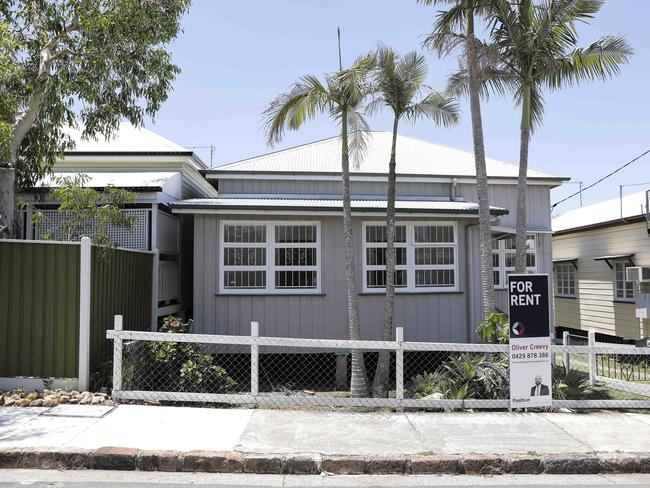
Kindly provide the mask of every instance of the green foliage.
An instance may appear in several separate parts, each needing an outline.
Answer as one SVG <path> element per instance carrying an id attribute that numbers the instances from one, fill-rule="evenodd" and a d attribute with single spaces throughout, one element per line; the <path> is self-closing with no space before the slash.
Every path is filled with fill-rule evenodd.
<path id="1" fill-rule="evenodd" d="M 83 134 L 88 137 L 113 134 L 124 117 L 136 126 L 142 125 L 145 116 L 153 116 L 167 98 L 173 80 L 179 71 L 166 47 L 181 31 L 180 20 L 189 7 L 190 0 L 23 0 L 5 0 L 0 3 L 0 111 L 3 99 L 13 108 L 6 121 L 14 125 L 14 143 L 18 148 L 15 162 L 19 187 L 28 187 L 49 170 L 56 159 L 73 144 L 63 129 L 65 125 L 74 127 L 77 119 L 81 120 Z"/>
<path id="2" fill-rule="evenodd" d="M 509 343 L 509 329 L 508 316 L 503 313 L 491 312 L 488 316 L 488 321 L 478 324 L 476 331 L 482 343 L 486 343 L 495 342 L 501 344 L 505 344 Z"/>
<path id="3" fill-rule="evenodd" d="M 509 369 L 507 357 L 502 354 L 493 354 L 487 355 L 466 353 L 449 356 L 433 373 L 426 372 L 417 376 L 412 379 L 411 391 L 415 398 L 420 398 L 435 393 L 440 393 L 445 399 L 469 399 L 473 398 L 488 399 L 503 399 L 509 397 Z"/>
<path id="4" fill-rule="evenodd" d="M 160 328 L 160 332 L 171 333 L 190 333 L 190 323 L 183 323 L 181 319 L 177 317 L 171 315 L 164 318 L 162 326 Z"/>
<path id="5" fill-rule="evenodd" d="M 108 186 L 101 192 L 85 186 L 89 180 L 87 175 L 80 173 L 73 176 L 60 176 L 55 178 L 56 188 L 51 191 L 50 195 L 51 199 L 59 203 L 58 211 L 63 217 L 60 226 L 54 226 L 44 218 L 42 213 L 38 211 L 34 213 L 33 223 L 44 229 L 46 239 L 56 238 L 68 241 L 76 241 L 85 236 L 91 237 L 94 244 L 99 245 L 104 253 L 114 248 L 115 244 L 109 234 L 109 229 L 118 228 L 130 229 L 136 221 L 134 217 L 126 215 L 123 211 L 125 205 L 136 203 L 136 194 L 126 190 Z"/>
<path id="6" fill-rule="evenodd" d="M 202 352 L 200 344 L 168 341 L 142 342 L 131 344 L 132 349 L 125 356 L 123 376 L 125 388 L 137 390 L 149 390 L 212 393 L 224 393 L 232 390 L 236 383 L 227 373 L 225 369 L 216 363 L 213 355 Z M 189 332 L 189 324 L 183 322 L 178 318 L 170 316 L 164 319 L 160 331 L 180 334 Z"/>
<path id="7" fill-rule="evenodd" d="M 564 400 L 568 399 L 575 400 L 604 399 L 608 399 L 612 398 L 611 391 L 603 385 L 599 384 L 590 385 L 588 373 L 577 370 L 569 370 L 568 375 L 563 367 L 553 367 L 553 398 L 559 400 Z"/>

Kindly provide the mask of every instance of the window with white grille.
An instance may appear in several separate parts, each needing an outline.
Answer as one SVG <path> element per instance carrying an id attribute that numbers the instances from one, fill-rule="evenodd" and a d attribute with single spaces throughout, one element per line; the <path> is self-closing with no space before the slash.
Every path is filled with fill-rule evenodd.
<path id="1" fill-rule="evenodd" d="M 614 283 L 615 293 L 615 299 L 622 301 L 634 301 L 634 292 L 633 283 L 626 280 L 626 268 L 632 265 L 625 261 L 616 261 L 614 264 L 615 279 Z"/>
<path id="2" fill-rule="evenodd" d="M 555 275 L 556 295 L 560 297 L 576 297 L 576 291 L 575 268 L 573 264 L 569 262 L 559 263 L 555 264 Z"/>
<path id="3" fill-rule="evenodd" d="M 221 226 L 221 239 L 222 279 L 220 289 L 222 293 L 316 293 L 320 291 L 320 225 L 316 222 L 254 222 L 223 222 Z"/>
<path id="4" fill-rule="evenodd" d="M 457 235 L 455 223 L 414 223 L 397 223 L 395 235 L 395 287 L 397 292 L 416 292 L 457 290 Z M 367 221 L 363 226 L 363 265 L 364 292 L 380 292 L 385 290 L 386 280 L 386 225 Z"/>
<path id="5" fill-rule="evenodd" d="M 134 222 L 131 228 L 122 228 L 109 226 L 108 233 L 116 246 L 136 250 L 149 250 L 150 246 L 149 231 L 149 219 L 150 209 L 127 209 L 123 211 L 125 215 L 135 217 Z M 67 239 L 62 229 L 65 217 L 62 213 L 55 209 L 46 209 L 41 211 L 43 215 L 42 223 L 34 229 L 34 235 L 36 240 L 42 240 L 46 234 L 50 234 L 53 240 L 65 241 Z M 82 234 L 86 235 L 92 239 L 95 232 L 93 227 L 83 229 Z"/>
<path id="6" fill-rule="evenodd" d="M 507 276 L 515 272 L 515 263 L 516 247 L 514 234 L 509 236 L 492 240 L 493 256 L 493 263 L 494 283 L 496 288 L 507 288 Z M 526 273 L 535 273 L 537 260 L 536 253 L 537 248 L 535 235 L 526 235 Z"/>

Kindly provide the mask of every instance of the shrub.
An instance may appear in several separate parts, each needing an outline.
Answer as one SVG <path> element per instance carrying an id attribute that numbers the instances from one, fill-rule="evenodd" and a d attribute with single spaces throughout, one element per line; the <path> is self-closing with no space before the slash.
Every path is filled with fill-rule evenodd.
<path id="1" fill-rule="evenodd" d="M 446 399 L 468 399 L 472 398 L 491 399 L 503 399 L 509 397 L 509 374 L 507 357 L 501 354 L 481 355 L 466 353 L 450 356 L 447 362 L 438 367 L 433 373 L 425 372 L 412 378 L 411 393 L 415 398 L 421 398 L 434 393 L 440 393 Z"/>
<path id="2" fill-rule="evenodd" d="M 129 344 L 123 371 L 125 388 L 136 390 L 196 392 L 201 393 L 223 393 L 231 390 L 237 384 L 227 373 L 225 369 L 215 363 L 215 358 L 212 354 L 203 353 L 199 344 L 168 341 L 160 342 L 138 342 Z M 179 319 L 175 317 L 166 317 L 161 328 L 161 332 L 176 333 L 186 333 L 189 329 L 189 324 L 185 324 Z"/>
<path id="3" fill-rule="evenodd" d="M 487 321 L 479 324 L 476 331 L 482 343 L 487 343 L 494 342 L 502 344 L 507 344 L 509 341 L 509 328 L 508 317 L 505 313 L 490 312 Z"/>

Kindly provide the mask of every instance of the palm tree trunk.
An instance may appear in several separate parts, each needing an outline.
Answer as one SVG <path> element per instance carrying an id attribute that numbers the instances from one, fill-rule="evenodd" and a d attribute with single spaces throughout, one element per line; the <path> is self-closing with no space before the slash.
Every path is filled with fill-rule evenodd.
<path id="1" fill-rule="evenodd" d="M 492 259 L 492 249 L 487 175 L 480 103 L 479 92 L 479 81 L 477 77 L 477 60 L 475 50 L 474 21 L 473 12 L 469 11 L 468 15 L 467 34 L 467 46 L 469 89 L 469 94 L 475 162 L 477 177 L 477 188 L 479 211 L 480 270 L 481 274 L 481 287 L 482 321 L 487 321 L 488 316 L 494 309 L 494 281 Z"/>
<path id="2" fill-rule="evenodd" d="M 387 200 L 386 252 L 385 256 L 386 266 L 386 293 L 384 305 L 384 320 L 382 340 L 389 341 L 393 339 L 393 324 L 395 289 L 395 223 L 396 175 L 396 145 L 399 119 L 395 116 L 393 127 L 393 134 L 389 166 Z M 388 392 L 388 380 L 390 365 L 390 352 L 386 350 L 380 350 L 372 388 L 373 397 L 386 397 Z"/>
<path id="3" fill-rule="evenodd" d="M 14 236 L 14 229 L 16 204 L 15 199 L 15 167 L 11 166 L 0 166 L 0 238 L 10 238 Z"/>
<path id="4" fill-rule="evenodd" d="M 526 220 L 527 194 L 527 176 L 528 158 L 530 135 L 530 103 L 531 91 L 530 86 L 525 86 L 522 103 L 522 114 L 520 138 L 520 155 L 517 192 L 516 223 L 516 230 L 515 243 L 516 247 L 515 262 L 515 273 L 525 273 L 526 269 L 526 248 L 527 224 Z"/>
<path id="5" fill-rule="evenodd" d="M 349 336 L 351 340 L 360 340 L 359 302 L 357 284 L 356 266 L 355 265 L 350 183 L 348 137 L 347 126 L 347 113 L 343 111 L 341 132 L 342 142 L 342 183 L 343 219 L 345 258 L 345 269 L 346 291 L 348 322 Z M 351 396 L 355 398 L 368 397 L 367 379 L 363 354 L 361 350 L 356 349 L 351 351 Z"/>

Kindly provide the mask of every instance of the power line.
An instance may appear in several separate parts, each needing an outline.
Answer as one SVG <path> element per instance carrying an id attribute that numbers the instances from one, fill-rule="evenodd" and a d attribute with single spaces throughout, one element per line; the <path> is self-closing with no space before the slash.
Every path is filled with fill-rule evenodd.
<path id="1" fill-rule="evenodd" d="M 610 173 L 606 175 L 590 185 L 578 191 L 555 203 L 551 207 L 551 211 L 558 205 L 595 186 L 606 179 L 612 176 L 623 169 L 650 153 L 650 149 L 648 149 L 630 161 L 626 163 Z"/>

